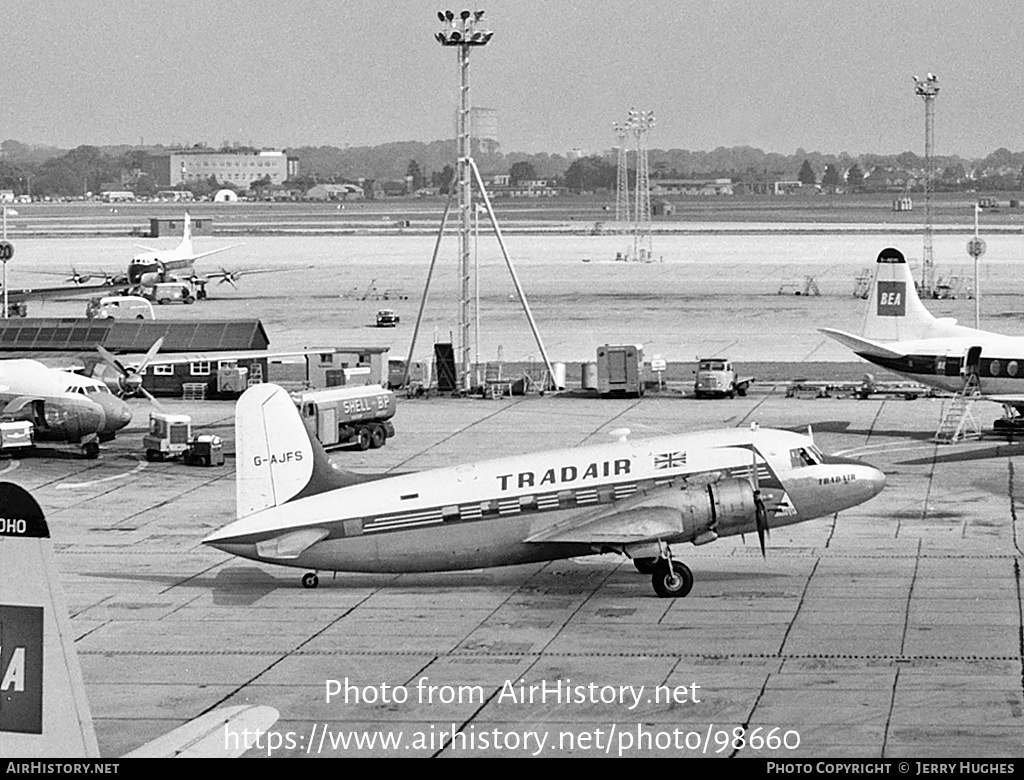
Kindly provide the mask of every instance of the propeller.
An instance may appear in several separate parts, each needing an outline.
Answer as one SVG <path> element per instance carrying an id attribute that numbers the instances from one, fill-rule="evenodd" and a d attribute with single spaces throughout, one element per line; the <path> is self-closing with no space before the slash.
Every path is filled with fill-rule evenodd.
<path id="1" fill-rule="evenodd" d="M 240 274 L 237 272 L 230 272 L 222 267 L 218 276 L 220 277 L 218 284 L 229 283 L 233 288 L 237 289 L 236 281 L 240 278 Z"/>
<path id="2" fill-rule="evenodd" d="M 757 450 L 752 445 L 752 461 L 751 478 L 755 508 L 756 526 L 762 557 L 766 557 L 765 539 L 770 536 L 770 530 L 767 509 L 761 495 L 759 485 L 757 459 Z"/>
<path id="3" fill-rule="evenodd" d="M 163 411 L 163 407 L 159 403 L 142 385 L 143 381 L 142 376 L 147 366 L 157 354 L 163 343 L 163 336 L 151 346 L 138 366 L 127 367 L 118 360 L 105 348 L 101 345 L 97 345 L 96 349 L 105 363 L 120 374 L 118 382 L 121 397 L 131 397 L 141 393 L 158 409 Z"/>

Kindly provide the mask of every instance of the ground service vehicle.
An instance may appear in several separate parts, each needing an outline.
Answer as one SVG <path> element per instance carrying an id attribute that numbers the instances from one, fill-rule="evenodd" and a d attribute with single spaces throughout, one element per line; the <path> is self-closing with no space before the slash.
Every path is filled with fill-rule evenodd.
<path id="1" fill-rule="evenodd" d="M 379 385 L 366 385 L 304 392 L 293 397 L 307 430 L 325 446 L 354 444 L 361 450 L 382 447 L 395 432 L 390 419 L 395 414 L 396 403 L 394 394 Z"/>
<path id="2" fill-rule="evenodd" d="M 724 396 L 732 399 L 736 395 L 745 396 L 750 384 L 754 381 L 754 377 L 739 377 L 737 373 L 729 360 L 722 358 L 699 359 L 694 389 L 696 397 Z"/>
<path id="3" fill-rule="evenodd" d="M 177 282 L 161 282 L 154 285 L 150 288 L 145 288 L 145 297 L 149 300 L 154 301 L 161 305 L 164 305 L 179 301 L 191 305 L 197 298 L 188 282 Z"/>
<path id="4" fill-rule="evenodd" d="M 90 319 L 155 319 L 152 304 L 142 296 L 105 296 L 88 300 L 86 308 L 86 317 Z"/>
<path id="5" fill-rule="evenodd" d="M 399 324 L 400 318 L 392 309 L 382 309 L 377 312 L 376 319 L 376 327 L 394 327 Z"/>
<path id="6" fill-rule="evenodd" d="M 150 417 L 149 431 L 143 439 L 147 460 L 153 462 L 176 458 L 180 458 L 187 465 L 219 466 L 224 464 L 222 437 L 206 434 L 192 436 L 191 427 L 191 416 L 182 414 L 171 414 L 160 412 L 151 412 Z"/>
<path id="7" fill-rule="evenodd" d="M 28 421 L 0 421 L 0 452 L 16 454 L 31 450 L 34 446 L 34 428 L 32 423 Z"/>

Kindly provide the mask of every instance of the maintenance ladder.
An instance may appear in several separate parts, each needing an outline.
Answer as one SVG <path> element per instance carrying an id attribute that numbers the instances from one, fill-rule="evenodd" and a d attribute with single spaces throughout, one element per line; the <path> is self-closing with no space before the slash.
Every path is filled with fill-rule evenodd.
<path id="1" fill-rule="evenodd" d="M 982 434 L 981 427 L 973 414 L 972 409 L 975 402 L 981 398 L 980 385 L 977 374 L 972 372 L 967 377 L 961 390 L 954 395 L 949 406 L 946 410 L 933 440 L 939 443 L 952 444 L 967 438 L 980 438 Z"/>

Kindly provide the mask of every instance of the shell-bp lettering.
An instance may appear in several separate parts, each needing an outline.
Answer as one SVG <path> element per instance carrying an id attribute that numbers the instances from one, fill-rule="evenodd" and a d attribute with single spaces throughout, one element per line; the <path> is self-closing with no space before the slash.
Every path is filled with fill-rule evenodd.
<path id="1" fill-rule="evenodd" d="M 265 464 L 272 465 L 294 462 L 299 462 L 303 460 L 303 454 L 301 450 L 283 452 L 278 454 L 273 453 L 266 457 L 258 455 L 253 457 L 253 464 L 258 467 Z"/>

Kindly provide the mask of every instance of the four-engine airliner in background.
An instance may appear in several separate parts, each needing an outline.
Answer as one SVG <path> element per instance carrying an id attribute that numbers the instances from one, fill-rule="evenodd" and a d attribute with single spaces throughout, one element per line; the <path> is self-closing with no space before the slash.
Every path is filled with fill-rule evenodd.
<path id="1" fill-rule="evenodd" d="M 1008 336 L 958 325 L 953 318 L 937 318 L 928 311 L 919 298 L 908 264 L 900 250 L 891 247 L 882 250 L 877 258 L 875 276 L 870 292 L 862 333 L 857 335 L 825 327 L 821 332 L 848 347 L 865 360 L 927 385 L 954 392 L 961 390 L 969 375 L 975 375 L 983 397 L 1016 409 L 1018 414 L 1024 413 L 1024 337 Z"/>
<path id="2" fill-rule="evenodd" d="M 274 384 L 249 387 L 236 404 L 236 521 L 206 537 L 204 543 L 245 558 L 312 570 L 301 579 L 307 588 L 318 584 L 316 570 L 390 573 L 453 570 L 508 565 L 612 552 L 630 557 L 641 572 L 652 574 L 654 588 L 660 596 L 686 596 L 694 582 L 689 568 L 674 558 L 673 544 L 705 544 L 724 536 L 757 532 L 763 546 L 768 529 L 837 513 L 875 497 L 886 483 L 882 471 L 861 462 L 823 455 L 808 435 L 754 427 L 631 440 L 470 463 L 465 465 L 394 476 L 357 474 L 333 468 L 320 444 L 307 431 L 289 394 Z"/>

